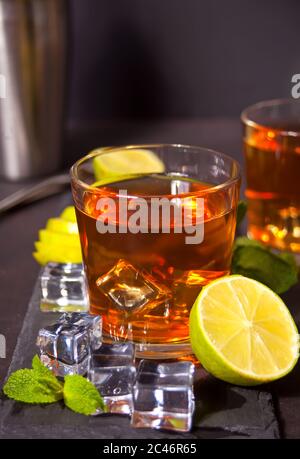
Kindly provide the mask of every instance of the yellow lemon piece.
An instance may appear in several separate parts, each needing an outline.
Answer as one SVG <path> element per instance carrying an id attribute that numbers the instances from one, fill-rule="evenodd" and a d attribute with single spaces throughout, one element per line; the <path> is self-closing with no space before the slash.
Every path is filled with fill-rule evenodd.
<path id="1" fill-rule="evenodd" d="M 72 246 L 76 247 L 80 247 L 80 241 L 79 236 L 75 234 L 61 233 L 56 232 L 45 229 L 43 229 L 39 231 L 39 238 L 40 242 L 52 244 L 56 244 L 62 246 L 72 247 Z"/>
<path id="2" fill-rule="evenodd" d="M 79 234 L 78 229 L 77 223 L 75 222 L 68 221 L 61 218 L 51 218 L 47 221 L 46 228 L 47 230 L 56 232 L 61 233 L 73 234 L 77 235 Z"/>
<path id="3" fill-rule="evenodd" d="M 73 206 L 69 206 L 65 208 L 60 215 L 60 218 L 64 220 L 66 220 L 70 222 L 76 223 L 77 220 L 76 219 L 75 207 Z"/>
<path id="4" fill-rule="evenodd" d="M 202 289 L 192 308 L 190 316 L 190 338 L 193 351 L 206 370 L 218 378 L 231 383 L 241 385 L 255 385 L 272 381 L 282 377 L 290 372 L 296 364 L 299 354 L 299 340 L 298 331 L 291 315 L 281 298 L 266 286 L 252 279 L 237 275 L 232 275 L 215 280 Z"/>
<path id="5" fill-rule="evenodd" d="M 48 261 L 47 257 L 44 256 L 44 255 L 40 253 L 35 251 L 35 252 L 32 253 L 33 256 L 36 261 L 41 265 L 45 265 Z"/>
<path id="6" fill-rule="evenodd" d="M 56 243 L 52 244 L 41 242 L 35 242 L 35 247 L 36 251 L 33 255 L 36 260 L 41 264 L 45 264 L 49 262 L 64 263 L 82 263 L 82 256 L 80 247 L 69 246 L 69 247 L 62 245 Z"/>

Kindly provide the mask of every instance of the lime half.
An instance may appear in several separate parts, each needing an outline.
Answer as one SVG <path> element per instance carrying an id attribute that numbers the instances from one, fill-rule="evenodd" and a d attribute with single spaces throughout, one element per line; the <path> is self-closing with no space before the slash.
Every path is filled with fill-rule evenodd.
<path id="1" fill-rule="evenodd" d="M 299 344 L 298 331 L 289 311 L 279 296 L 264 285 L 252 279 L 237 275 L 223 277 L 214 281 L 203 288 L 193 306 L 190 315 L 190 338 L 193 351 L 206 370 L 218 378 L 228 382 L 240 385 L 255 385 L 272 381 L 282 377 L 291 371 L 297 362 L 299 354 Z"/>

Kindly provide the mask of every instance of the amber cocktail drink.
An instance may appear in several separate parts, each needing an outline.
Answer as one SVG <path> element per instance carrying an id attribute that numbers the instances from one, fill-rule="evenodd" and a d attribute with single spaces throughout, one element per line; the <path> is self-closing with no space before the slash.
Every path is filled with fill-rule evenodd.
<path id="1" fill-rule="evenodd" d="M 300 252 L 300 104 L 295 101 L 283 100 L 276 100 L 259 103 L 245 110 L 242 115 L 242 120 L 244 124 L 244 148 L 246 164 L 247 182 L 246 194 L 249 204 L 248 214 L 249 222 L 248 232 L 250 236 L 278 249 Z"/>
<path id="2" fill-rule="evenodd" d="M 105 184 L 93 183 L 92 170 L 88 163 L 94 158 L 80 161 L 73 167 L 73 176 L 89 177 L 90 184 L 84 186 L 73 178 L 73 189 L 89 295 L 91 312 L 102 315 L 104 323 L 104 333 L 107 339 L 129 339 L 135 342 L 142 353 L 155 356 L 159 353 L 166 356 L 188 352 L 188 323 L 190 309 L 202 287 L 212 280 L 229 273 L 236 220 L 236 212 L 239 184 L 238 166 L 235 161 L 223 155 L 200 148 L 173 146 L 147 146 L 164 164 L 164 171 L 156 173 L 142 173 L 111 179 Z M 167 204 L 172 201 L 169 211 L 169 227 L 164 228 L 165 216 L 161 205 L 155 216 L 152 205 L 155 199 Z M 129 227 L 128 223 L 134 217 L 133 207 L 141 200 L 147 212 L 142 222 L 141 215 L 135 216 L 136 227 Z M 200 201 L 202 213 L 198 222 L 201 227 L 201 235 L 193 240 L 196 216 L 196 206 Z M 127 205 L 130 199 L 133 203 L 124 216 L 118 206 L 121 200 Z M 99 232 L 98 219 L 103 219 L 110 230 Z M 99 154 L 113 155 L 119 152 L 110 148 Z M 187 206 L 189 211 L 184 228 L 178 228 L 183 221 Z M 105 205 L 109 201 L 113 206 Z"/>

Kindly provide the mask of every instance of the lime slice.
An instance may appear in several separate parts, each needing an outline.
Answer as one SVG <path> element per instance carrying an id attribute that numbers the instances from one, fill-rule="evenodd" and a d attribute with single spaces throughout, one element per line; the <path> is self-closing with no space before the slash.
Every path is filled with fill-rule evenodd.
<path id="1" fill-rule="evenodd" d="M 69 222 L 71 221 L 64 220 L 61 218 L 51 218 L 47 221 L 46 228 L 47 230 L 56 232 L 61 233 L 74 234 L 78 235 L 78 228 L 77 223 Z"/>
<path id="2" fill-rule="evenodd" d="M 80 247 L 80 243 L 79 236 L 75 234 L 61 233 L 56 232 L 47 230 L 48 229 L 43 229 L 39 231 L 39 240 L 44 243 L 51 244 L 55 244 L 68 247 Z"/>
<path id="3" fill-rule="evenodd" d="M 93 159 L 94 172 L 96 180 L 103 180 L 109 177 L 109 178 L 132 175 L 159 173 L 164 172 L 165 168 L 164 164 L 158 156 L 153 152 L 149 150 L 136 148 L 138 149 L 125 149 L 115 150 L 111 152 L 105 152 L 105 150 L 94 150 L 94 152 L 100 151 L 98 153 L 103 153 Z"/>
<path id="4" fill-rule="evenodd" d="M 67 206 L 62 212 L 60 216 L 63 220 L 66 220 L 71 222 L 76 223 L 77 220 L 76 219 L 75 207 L 73 206 Z"/>
<path id="5" fill-rule="evenodd" d="M 255 385 L 272 381 L 284 376 L 292 370 L 298 360 L 299 352 L 299 344 L 298 331 L 289 311 L 279 296 L 264 285 L 252 279 L 237 275 L 232 275 L 215 280 L 202 289 L 192 308 L 190 316 L 190 336 L 192 349 L 204 368 L 218 378 L 231 383 L 241 385 Z"/>
<path id="6" fill-rule="evenodd" d="M 82 263 L 82 257 L 80 247 L 67 247 L 63 245 L 55 244 L 50 244 L 42 242 L 35 242 L 36 251 L 33 255 L 37 261 L 41 264 L 45 264 L 49 262 L 64 263 Z"/>

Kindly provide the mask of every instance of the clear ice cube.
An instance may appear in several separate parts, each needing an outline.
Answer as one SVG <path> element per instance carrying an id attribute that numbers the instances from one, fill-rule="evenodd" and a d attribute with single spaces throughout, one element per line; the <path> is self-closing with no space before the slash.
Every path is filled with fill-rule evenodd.
<path id="1" fill-rule="evenodd" d="M 168 300 L 170 298 L 171 294 L 167 287 L 159 283 L 149 274 L 138 270 L 131 264 L 125 260 L 121 259 L 118 262 L 110 271 L 98 278 L 96 282 L 97 286 L 104 295 L 110 299 L 115 306 L 124 311 L 134 311 L 140 309 L 150 302 L 158 304 Z"/>
<path id="2" fill-rule="evenodd" d="M 82 264 L 76 264 L 48 263 L 42 270 L 39 277 L 40 283 L 40 290 L 41 296 L 40 307 L 42 311 L 53 311 L 62 312 L 67 311 L 71 312 L 76 311 L 88 311 L 88 298 L 83 269 Z"/>
<path id="3" fill-rule="evenodd" d="M 65 326 L 81 328 L 82 327 L 88 330 L 90 342 L 91 349 L 94 350 L 98 349 L 102 343 L 102 320 L 101 316 L 84 313 L 78 313 L 66 313 L 62 314 L 58 320 L 58 322 L 63 323 Z"/>
<path id="4" fill-rule="evenodd" d="M 41 361 L 57 375 L 62 377 L 68 374 L 86 374 L 87 372 L 91 349 L 97 349 L 101 346 L 102 332 L 102 318 L 99 316 L 95 316 L 85 313 L 65 313 L 54 323 L 41 329 L 38 334 L 37 343 L 39 348 Z"/>
<path id="5" fill-rule="evenodd" d="M 134 345 L 131 343 L 116 343 L 108 344 L 104 343 L 97 351 L 93 352 L 89 363 L 88 378 L 98 389 L 103 398 L 109 413 L 131 414 L 132 410 L 132 389 L 135 379 L 136 372 L 134 362 Z"/>
<path id="6" fill-rule="evenodd" d="M 139 365 L 137 372 L 136 382 L 133 389 L 133 411 L 131 419 L 131 426 L 138 428 L 148 428 L 163 429 L 179 431 L 189 431 L 192 426 L 192 419 L 194 408 L 193 382 L 194 366 L 191 362 L 183 361 L 160 363 L 148 360 L 142 360 Z"/>

